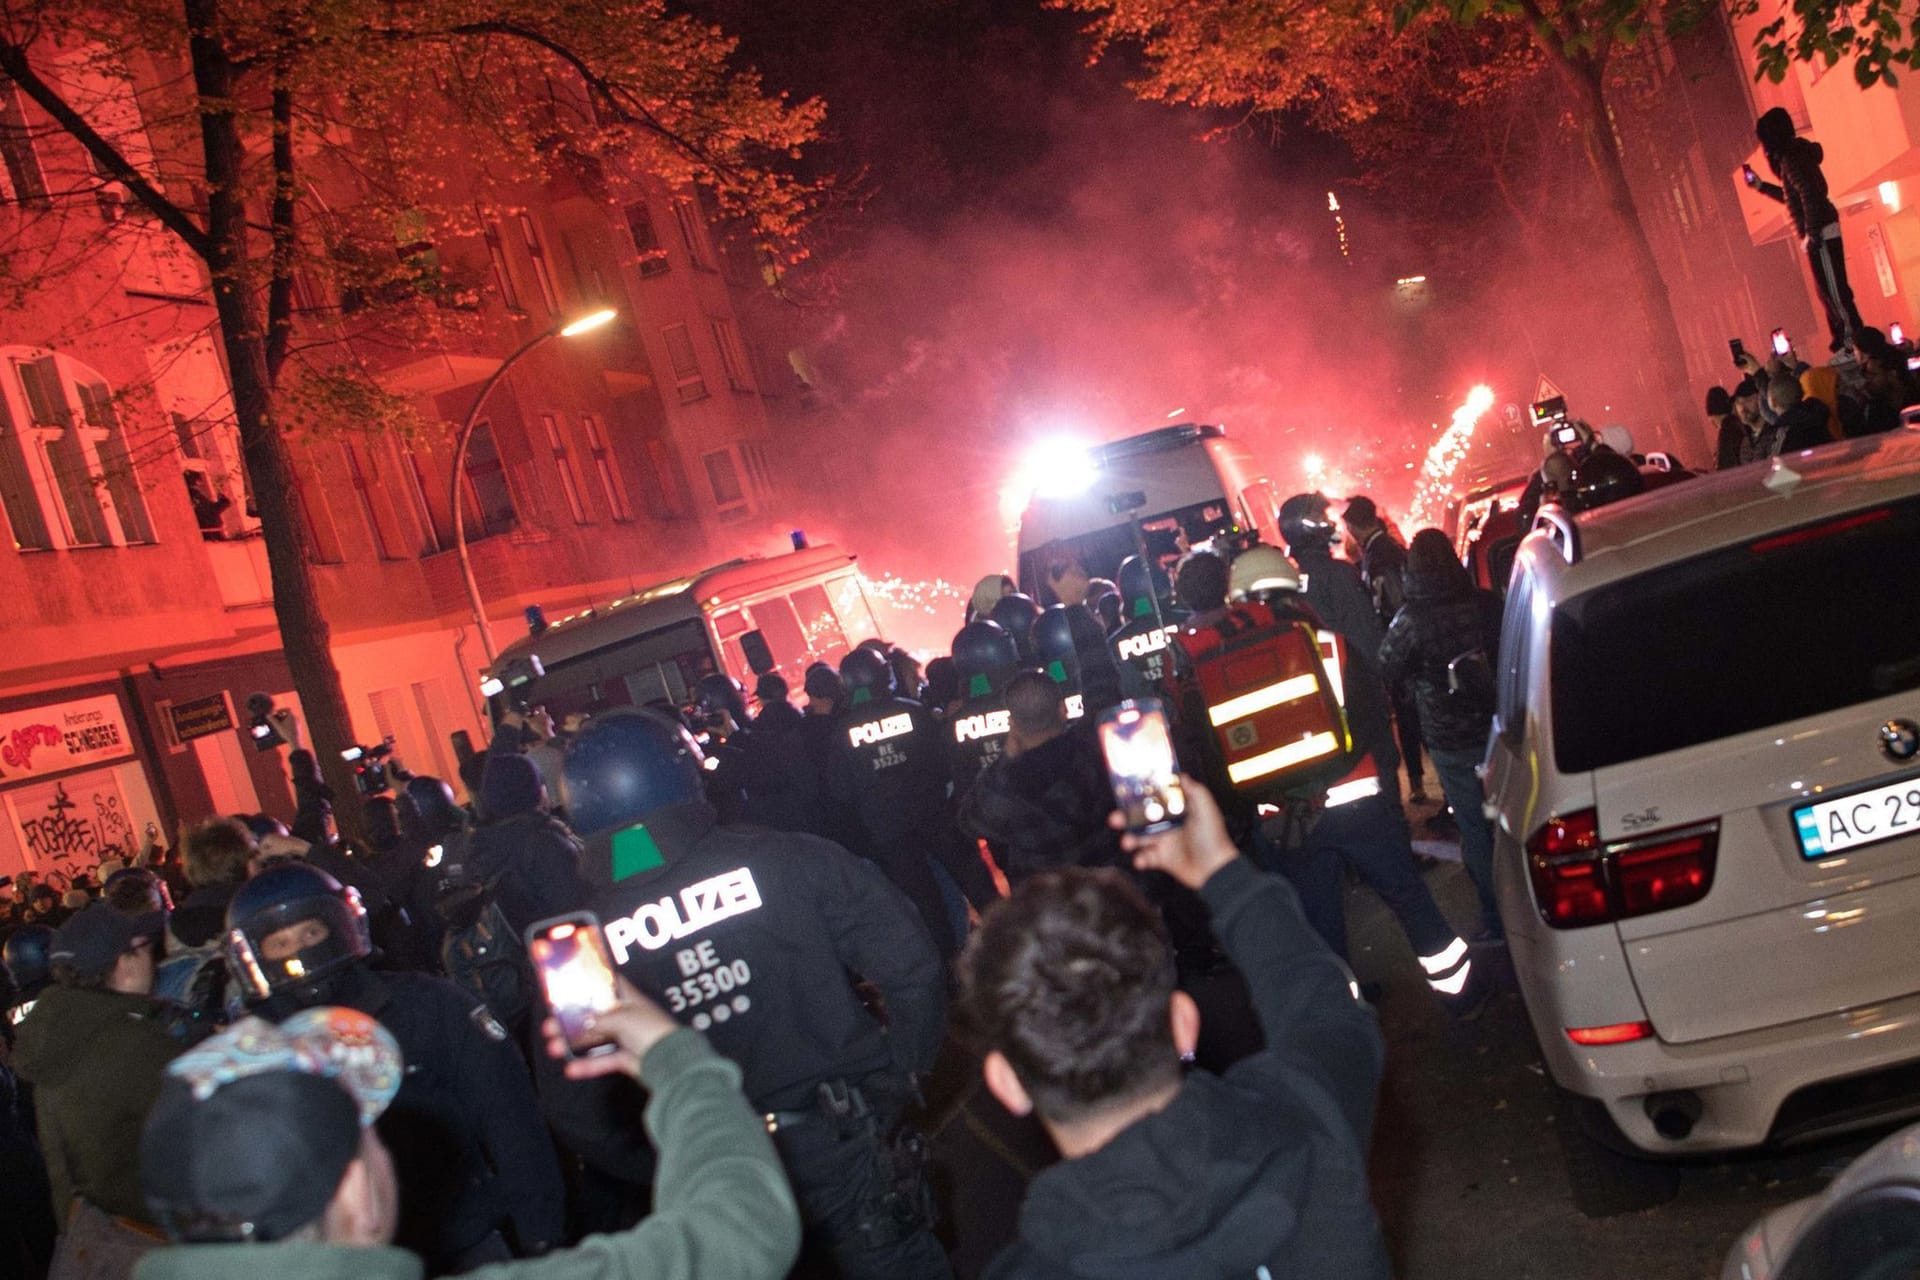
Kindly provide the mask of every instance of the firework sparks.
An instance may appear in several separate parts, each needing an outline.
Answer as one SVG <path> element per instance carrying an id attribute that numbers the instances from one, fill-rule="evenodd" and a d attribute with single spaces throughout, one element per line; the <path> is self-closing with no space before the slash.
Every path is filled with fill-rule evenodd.
<path id="1" fill-rule="evenodd" d="M 1469 450 L 1476 424 L 1493 406 L 1495 396 L 1489 387 L 1481 385 L 1473 388 L 1464 403 L 1455 410 L 1450 424 L 1428 450 L 1414 497 L 1408 509 L 1409 527 L 1415 530 L 1437 524 L 1453 486 L 1454 472 Z"/>

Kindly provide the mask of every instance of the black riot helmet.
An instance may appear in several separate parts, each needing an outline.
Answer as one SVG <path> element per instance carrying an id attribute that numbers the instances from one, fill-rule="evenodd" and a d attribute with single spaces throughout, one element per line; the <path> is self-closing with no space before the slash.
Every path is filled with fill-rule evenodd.
<path id="1" fill-rule="evenodd" d="M 400 812 L 403 826 L 413 838 L 432 841 L 461 828 L 465 823 L 466 815 L 458 803 L 452 787 L 445 780 L 427 775 L 417 775 L 406 782 L 400 801 Z"/>
<path id="2" fill-rule="evenodd" d="M 1015 592 L 1003 596 L 993 607 L 991 618 L 1012 638 L 1023 661 L 1034 661 L 1035 655 L 1032 643 L 1032 629 L 1041 612 L 1040 607 L 1026 594 Z"/>
<path id="3" fill-rule="evenodd" d="M 711 716 L 723 711 L 729 714 L 736 725 L 745 725 L 749 719 L 744 691 L 738 681 L 723 673 L 713 673 L 703 677 L 696 683 L 694 704 L 697 710 L 705 716 Z"/>
<path id="4" fill-rule="evenodd" d="M 8 937 L 4 946 L 4 965 L 11 974 L 16 989 L 15 1001 L 21 1003 L 35 999 L 51 980 L 50 957 L 55 931 L 47 925 L 29 924 L 20 928 Z"/>
<path id="5" fill-rule="evenodd" d="M 850 705 L 856 706 L 866 702 L 891 697 L 895 692 L 894 673 L 891 663 L 880 653 L 871 648 L 861 647 L 850 651 L 841 660 L 839 672 L 849 692 Z"/>
<path id="6" fill-rule="evenodd" d="M 598 838 L 612 837 L 616 880 L 621 854 L 619 835 L 659 810 L 703 798 L 705 759 L 695 741 L 679 723 L 654 711 L 625 709 L 594 718 L 581 730 L 567 749 L 564 770 L 564 788 L 571 827 L 593 846 Z"/>
<path id="7" fill-rule="evenodd" d="M 1043 611 L 1032 627 L 1035 656 L 1039 664 L 1057 683 L 1077 684 L 1079 672 L 1072 623 L 1066 608 L 1056 604 Z"/>
<path id="8" fill-rule="evenodd" d="M 321 980 L 372 954 L 367 915 L 358 891 L 309 863 L 294 861 L 268 868 L 241 886 L 228 904 L 223 950 L 228 968 L 247 1004 L 258 1004 L 277 994 L 311 988 Z M 300 928 L 315 923 L 322 929 Z"/>
<path id="9" fill-rule="evenodd" d="M 1644 488 L 1644 481 L 1637 466 L 1627 457 L 1607 449 L 1597 449 L 1574 467 L 1568 503 L 1575 511 L 1588 511 L 1640 493 Z"/>
<path id="10" fill-rule="evenodd" d="M 979 619 L 962 628 L 952 641 L 952 655 L 961 683 L 961 697 L 970 700 L 999 693 L 1020 665 L 1020 654 L 1012 637 L 1000 626 L 991 620 Z"/>
<path id="11" fill-rule="evenodd" d="M 1279 528 L 1289 554 L 1297 557 L 1301 552 L 1331 550 L 1335 527 L 1328 513 L 1330 503 L 1326 497 L 1318 493 L 1293 495 L 1282 504 L 1279 514 Z"/>
<path id="12" fill-rule="evenodd" d="M 1164 572 L 1141 556 L 1133 555 L 1124 559 L 1120 565 L 1117 584 L 1122 598 L 1122 624 L 1126 625 L 1155 616 L 1165 594 L 1166 581 Z"/>

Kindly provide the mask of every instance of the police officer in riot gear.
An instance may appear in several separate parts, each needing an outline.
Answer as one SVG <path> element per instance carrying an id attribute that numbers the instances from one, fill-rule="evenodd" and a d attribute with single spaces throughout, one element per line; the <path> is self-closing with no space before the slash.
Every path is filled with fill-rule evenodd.
<path id="1" fill-rule="evenodd" d="M 1098 621 L 1083 604 L 1061 604 L 1044 610 L 1033 626 L 1035 656 L 1041 668 L 1063 686 L 1072 718 L 1097 715 L 1121 700 L 1121 677 Z"/>
<path id="2" fill-rule="evenodd" d="M 573 743 L 565 768 L 571 813 L 588 842 L 590 875 L 599 885 L 593 902 L 617 966 L 635 985 L 741 1067 L 743 1092 L 766 1117 L 796 1191 L 812 1251 L 825 1251 L 848 1280 L 938 1278 L 951 1273 L 934 1236 L 917 1135 L 899 1124 L 915 1075 L 929 1068 L 943 1035 L 945 985 L 940 960 L 906 899 L 875 867 L 817 836 L 720 825 L 703 794 L 699 747 L 677 725 L 649 713 L 622 711 L 595 719 Z M 630 1082 L 551 1082 L 548 1113 L 571 1144 L 604 1173 L 645 1181 L 652 1165 L 639 1129 L 612 1120 L 640 1102 Z M 885 1005 L 885 1026 L 861 1001 L 850 974 L 877 988 Z"/>
<path id="3" fill-rule="evenodd" d="M 1001 597 L 994 605 L 990 615 L 991 619 L 1012 637 L 1023 662 L 1038 665 L 1032 643 L 1032 628 L 1041 611 L 1037 603 L 1024 593 L 1012 592 Z"/>
<path id="4" fill-rule="evenodd" d="M 873 861 L 916 907 L 942 957 L 951 957 L 957 944 L 931 860 L 950 848 L 947 806 L 948 758 L 941 728 L 920 704 L 895 695 L 893 669 L 883 655 L 858 647 L 843 658 L 839 670 L 848 691 L 848 707 L 838 722 L 829 782 L 832 793 L 851 808 L 857 820 L 859 846 L 853 850 Z"/>
<path id="5" fill-rule="evenodd" d="M 1006 684 L 1020 668 L 1020 658 L 1013 639 L 996 623 L 983 619 L 971 622 L 954 635 L 951 655 L 960 681 L 961 705 L 950 718 L 952 751 L 952 797 L 956 802 L 964 796 L 984 769 L 1004 751 L 1009 725 L 1005 696 Z"/>
<path id="6" fill-rule="evenodd" d="M 1163 696 L 1178 673 L 1183 654 L 1175 642 L 1180 620 L 1170 603 L 1170 586 L 1163 571 L 1136 554 L 1123 560 L 1118 574 L 1122 605 L 1122 627 L 1111 637 L 1110 647 L 1119 669 L 1123 697 Z"/>
<path id="7" fill-rule="evenodd" d="M 394 1102 L 377 1124 L 404 1190 L 395 1242 L 423 1256 L 430 1274 L 445 1274 L 519 1254 L 534 1255 L 563 1240 L 565 1208 L 560 1172 L 522 1057 L 484 1007 L 446 979 L 415 973 L 373 971 L 367 917 L 358 893 L 317 868 L 295 861 L 263 871 L 238 889 L 227 911 L 226 963 L 249 1012 L 277 1021 L 305 1008 L 346 1005 L 377 1018 L 400 1043 L 408 1069 Z"/>

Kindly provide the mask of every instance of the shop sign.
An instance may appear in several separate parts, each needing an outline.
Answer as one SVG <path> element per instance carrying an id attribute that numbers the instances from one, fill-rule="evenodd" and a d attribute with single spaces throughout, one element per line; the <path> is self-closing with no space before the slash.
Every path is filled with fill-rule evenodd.
<path id="1" fill-rule="evenodd" d="M 0 712 L 0 786 L 83 767 L 127 758 L 134 754 L 134 741 L 116 696 L 104 695 L 21 710 Z"/>
<path id="2" fill-rule="evenodd" d="M 226 695 L 222 692 L 172 704 L 167 710 L 176 740 L 182 743 L 235 728 Z"/>

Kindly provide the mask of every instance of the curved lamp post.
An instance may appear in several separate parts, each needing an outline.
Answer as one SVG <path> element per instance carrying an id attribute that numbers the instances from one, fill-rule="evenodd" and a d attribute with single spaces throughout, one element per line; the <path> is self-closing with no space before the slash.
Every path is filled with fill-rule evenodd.
<path id="1" fill-rule="evenodd" d="M 552 327 L 534 336 L 515 351 L 492 372 L 482 386 L 458 432 L 452 466 L 451 493 L 455 546 L 471 609 L 488 663 L 494 663 L 497 655 L 473 570 L 466 539 L 461 484 L 464 473 L 464 461 L 472 436 L 489 395 L 515 363 L 553 337 L 571 338 L 600 328 L 616 317 L 616 309 L 604 308 Z"/>

